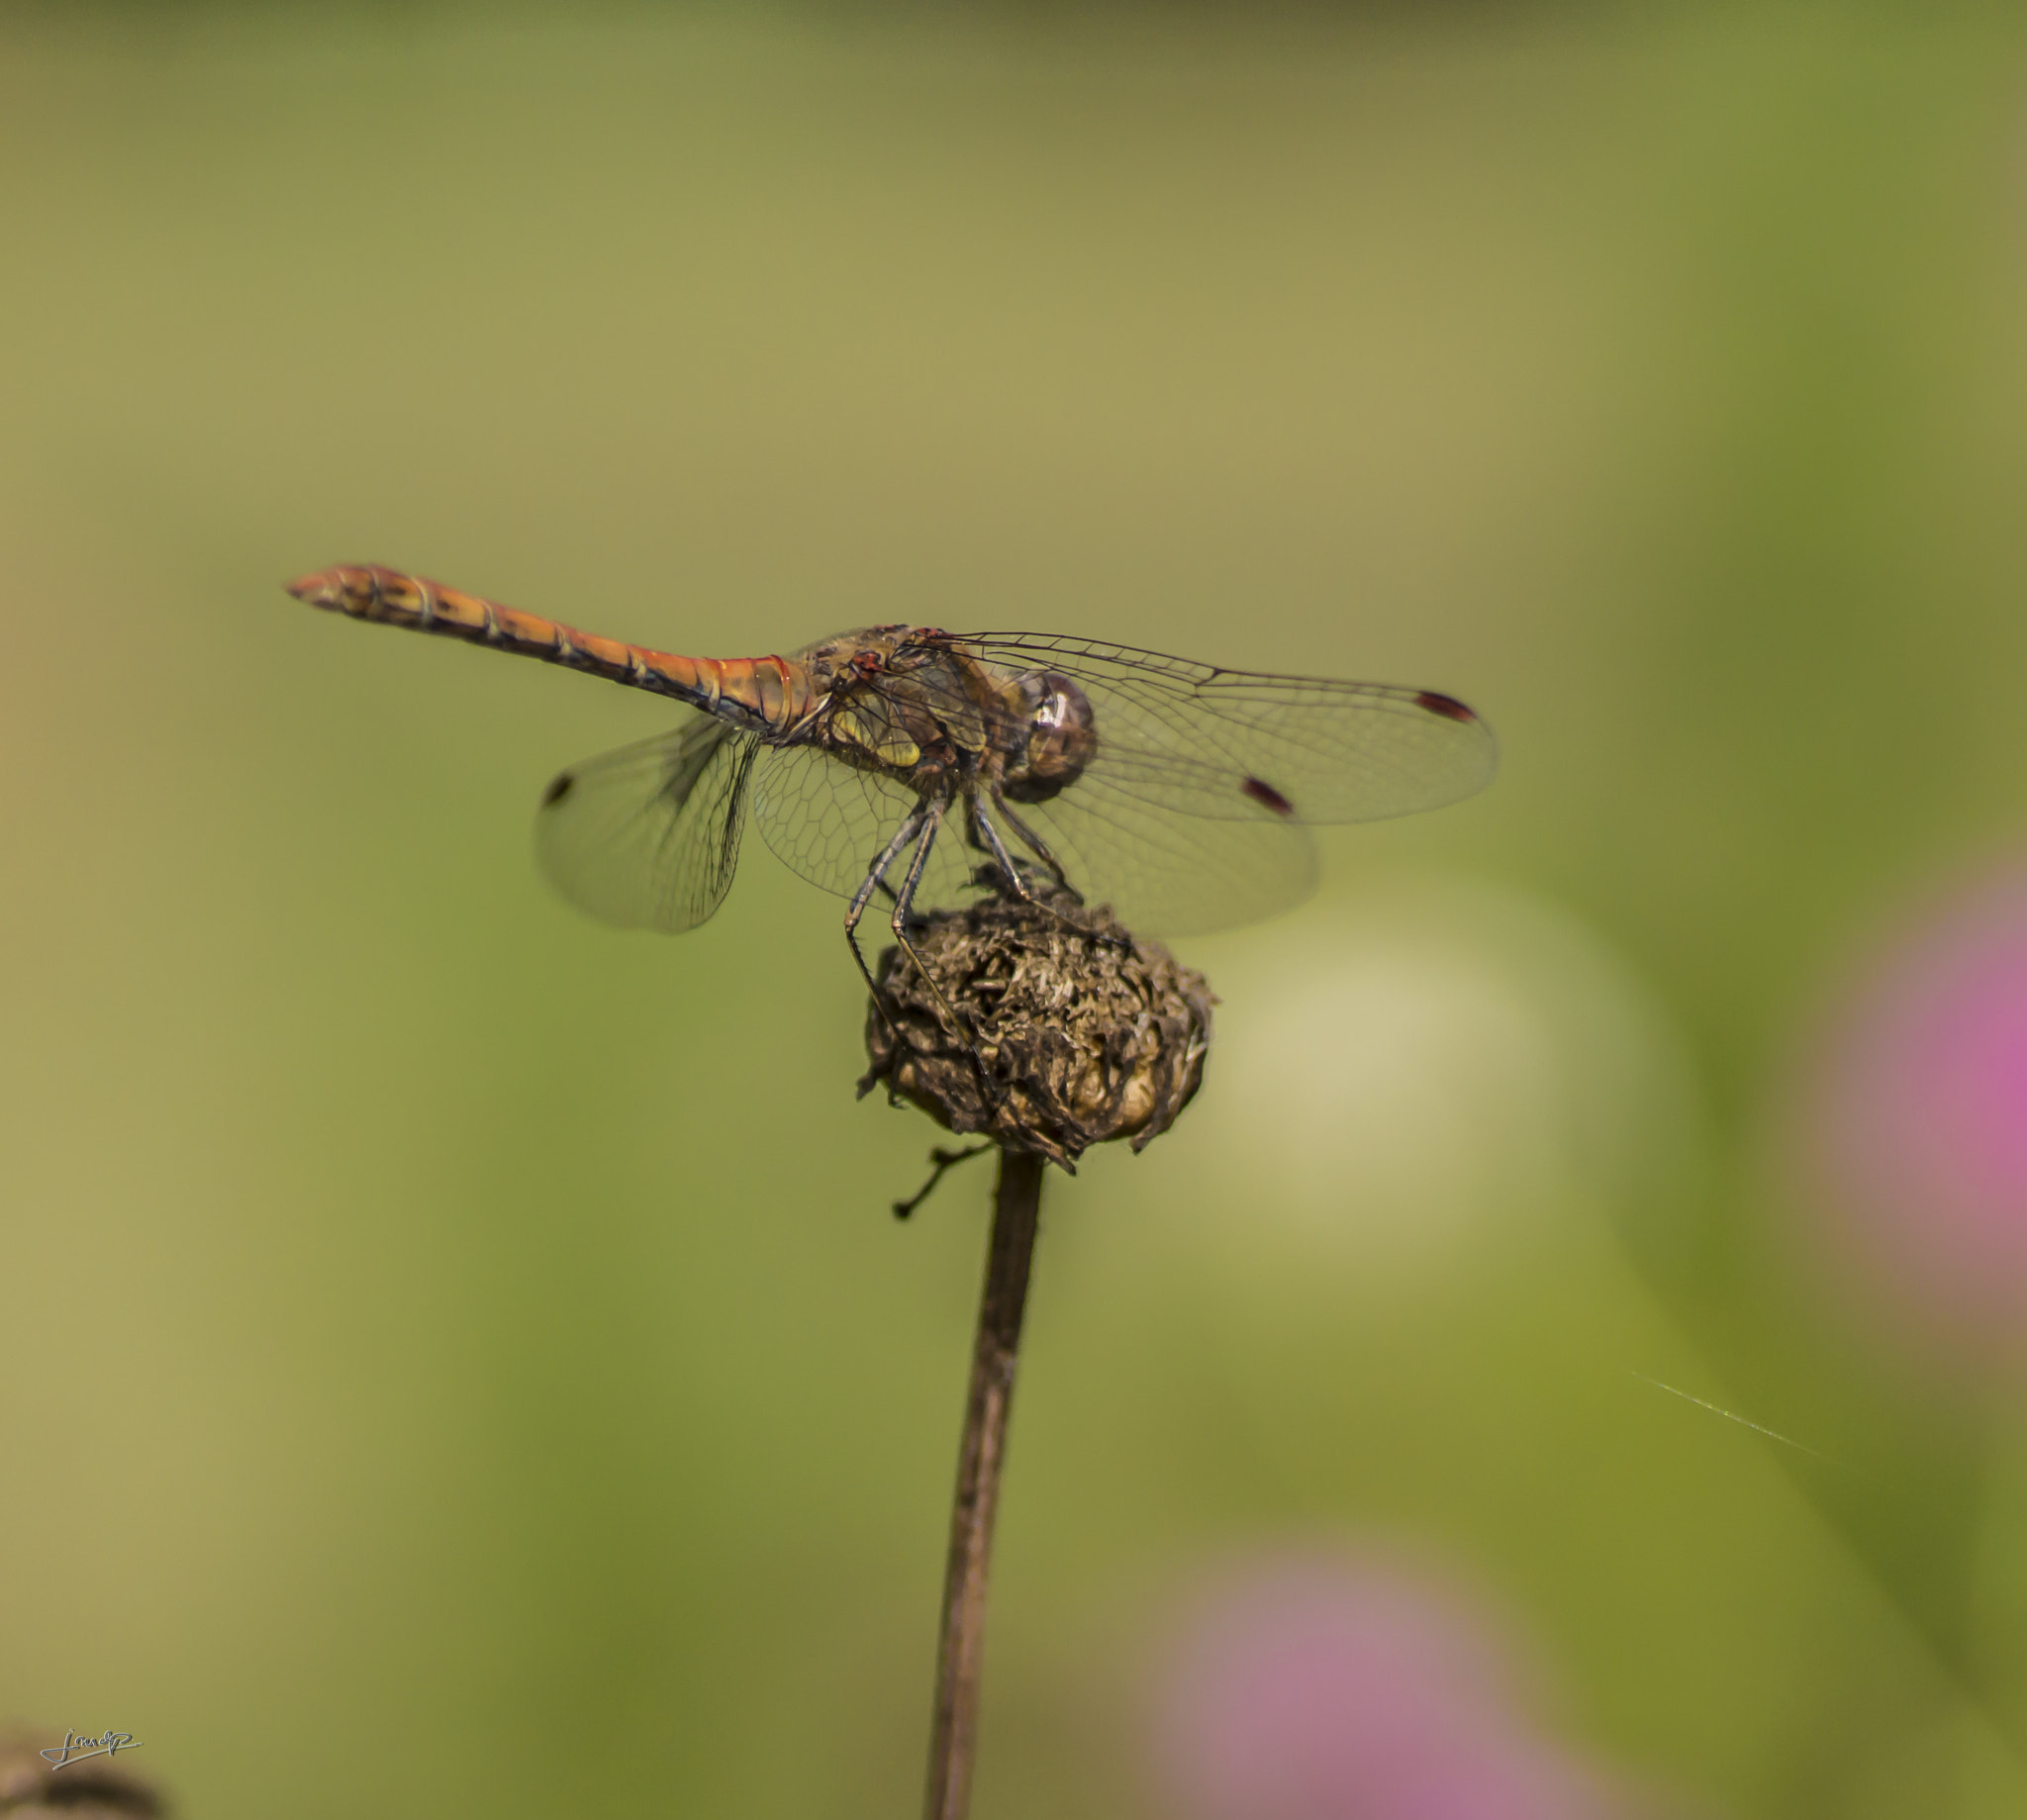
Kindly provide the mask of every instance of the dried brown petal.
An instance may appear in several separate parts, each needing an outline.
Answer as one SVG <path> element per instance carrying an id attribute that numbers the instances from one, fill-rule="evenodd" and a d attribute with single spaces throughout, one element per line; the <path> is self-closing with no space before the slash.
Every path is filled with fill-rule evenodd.
<path id="1" fill-rule="evenodd" d="M 1203 976 L 1183 968 L 1160 946 L 1136 941 L 1108 911 L 1067 905 L 1057 911 L 1014 901 L 989 900 L 962 910 L 933 913 L 912 935 L 929 975 L 971 1033 L 977 1055 L 954 1030 L 922 974 L 894 947 L 881 954 L 877 975 L 888 1006 L 870 1006 L 865 1039 L 871 1065 L 859 1092 L 884 1084 L 951 1129 L 1040 1154 L 1068 1168 L 1091 1144 L 1127 1137 L 1136 1151 L 1168 1128 L 1199 1088 L 1210 1040 L 1212 997 Z"/>

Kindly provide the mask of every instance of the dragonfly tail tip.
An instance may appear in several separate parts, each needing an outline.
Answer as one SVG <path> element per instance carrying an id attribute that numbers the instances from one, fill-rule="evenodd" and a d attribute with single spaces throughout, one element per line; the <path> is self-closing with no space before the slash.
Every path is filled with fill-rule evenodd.
<path id="1" fill-rule="evenodd" d="M 285 585 L 285 591 L 292 596 L 313 606 L 332 608 L 339 606 L 344 598 L 347 571 L 340 566 L 301 575 Z"/>

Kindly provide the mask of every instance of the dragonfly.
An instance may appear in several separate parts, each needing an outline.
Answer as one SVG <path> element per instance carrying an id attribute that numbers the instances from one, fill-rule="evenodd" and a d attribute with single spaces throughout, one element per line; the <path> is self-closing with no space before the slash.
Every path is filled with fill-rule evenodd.
<path id="1" fill-rule="evenodd" d="M 794 872 L 847 900 L 846 941 L 871 986 L 856 932 L 875 895 L 885 893 L 896 942 L 920 967 L 910 929 L 917 913 L 993 888 L 1047 909 L 1058 896 L 1110 905 L 1124 927 L 1178 935 L 1238 925 L 1289 908 L 1314 886 L 1317 861 L 1309 825 L 1381 819 L 1448 805 L 1485 787 L 1496 764 L 1496 741 L 1483 720 L 1456 698 L 1430 690 L 1232 670 L 1079 636 L 951 631 L 902 623 L 854 629 L 785 655 L 724 659 L 681 656 L 594 634 L 392 568 L 356 563 L 299 577 L 288 592 L 318 608 L 523 654 L 669 698 L 699 712 L 676 728 L 560 772 L 542 794 L 535 844 L 542 869 L 567 900 L 607 924 L 680 932 L 707 922 L 728 893 L 747 822 Z"/>

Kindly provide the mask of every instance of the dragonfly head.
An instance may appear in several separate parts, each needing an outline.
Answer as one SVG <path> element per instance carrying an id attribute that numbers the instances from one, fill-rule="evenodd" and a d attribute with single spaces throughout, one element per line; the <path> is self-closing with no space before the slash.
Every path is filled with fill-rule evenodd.
<path id="1" fill-rule="evenodd" d="M 1004 779 L 1004 793 L 1014 802 L 1044 803 L 1078 780 L 1097 752 L 1098 742 L 1093 712 L 1087 694 L 1069 677 L 1055 672 L 1034 672 L 1020 678 L 1017 685 L 1027 716 L 1024 741 L 1010 757 Z"/>

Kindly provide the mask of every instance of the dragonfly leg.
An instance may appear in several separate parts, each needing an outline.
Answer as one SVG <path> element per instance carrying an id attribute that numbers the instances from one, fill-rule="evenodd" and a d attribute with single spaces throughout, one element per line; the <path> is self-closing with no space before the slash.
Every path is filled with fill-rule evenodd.
<path id="1" fill-rule="evenodd" d="M 1046 903 L 1035 897 L 981 803 L 974 797 L 971 801 L 974 844 L 982 844 L 992 857 L 999 872 L 1014 896 L 1030 906 L 1056 914 Z"/>
<path id="2" fill-rule="evenodd" d="M 1125 950 L 1132 946 L 1130 939 L 1109 931 L 1087 929 L 1073 921 L 1057 906 L 1034 896 L 1020 875 L 984 807 L 974 799 L 975 820 L 1002 871 L 1011 882 L 1016 895 L 1024 902 L 1054 917 L 1060 923 L 1109 947 Z M 1035 851 L 1052 872 L 1062 890 L 1081 905 L 1083 898 L 1068 885 L 1063 870 L 1046 847 L 1008 808 L 997 790 L 994 794 L 995 806 L 1025 843 Z"/>
<path id="3" fill-rule="evenodd" d="M 924 804 L 914 818 L 921 827 L 920 838 L 895 901 L 889 924 L 900 947 L 927 984 L 955 1030 L 963 1036 L 964 1027 L 926 968 L 908 933 L 907 925 L 918 886 L 947 807 L 946 800 Z"/>
<path id="4" fill-rule="evenodd" d="M 977 1045 L 975 1031 L 949 1002 L 909 935 L 907 926 L 916 895 L 948 804 L 946 800 L 925 804 L 921 814 L 923 824 L 921 837 L 899 894 L 890 922 L 897 943 L 928 987 L 951 1031 L 969 1051 L 985 1100 L 997 1109 L 1000 1100 Z"/>
<path id="5" fill-rule="evenodd" d="M 1064 869 L 1041 838 L 1018 817 L 1008 805 L 1001 789 L 996 785 L 992 791 L 993 806 L 1019 839 L 1038 857 L 1051 874 L 1059 887 L 1075 896 Z"/>
<path id="6" fill-rule="evenodd" d="M 857 943 L 856 930 L 874 891 L 884 884 L 885 876 L 908 845 L 920 833 L 926 813 L 925 807 L 918 807 L 906 820 L 877 858 L 850 903 L 844 925 L 852 956 L 883 1015 L 893 1029 L 883 997 Z"/>

